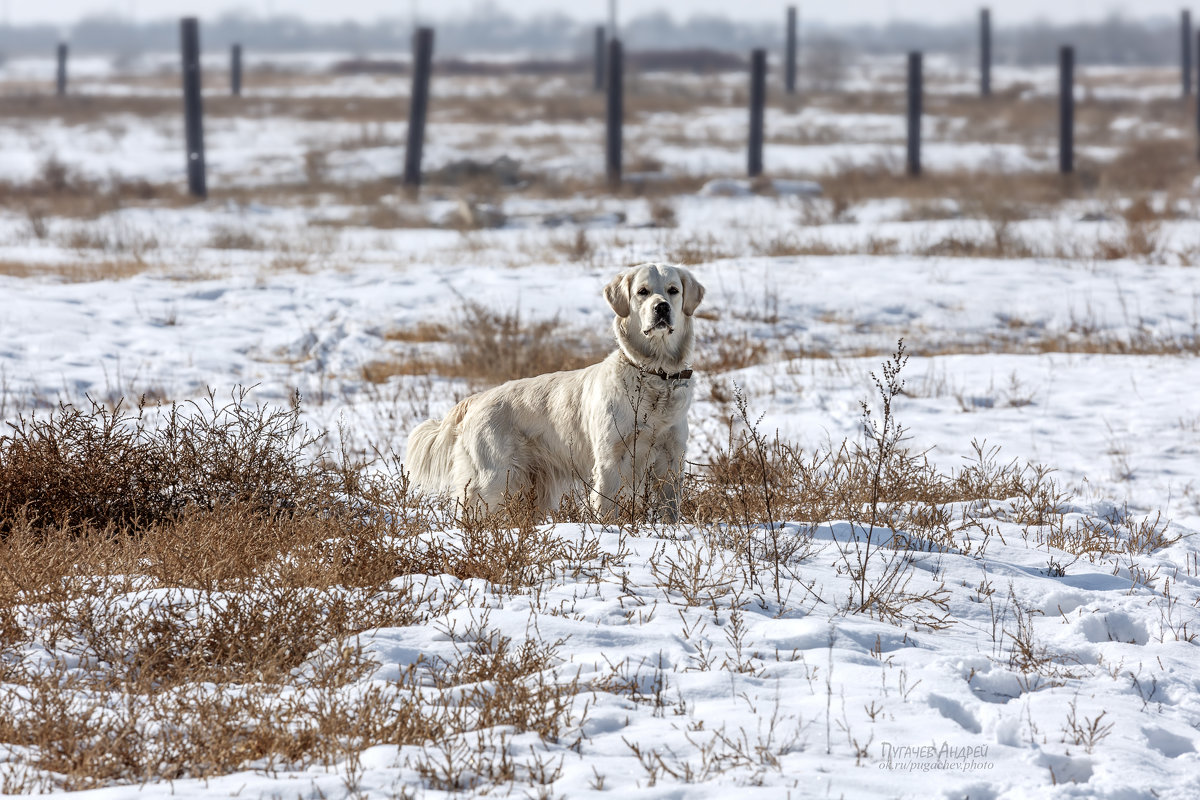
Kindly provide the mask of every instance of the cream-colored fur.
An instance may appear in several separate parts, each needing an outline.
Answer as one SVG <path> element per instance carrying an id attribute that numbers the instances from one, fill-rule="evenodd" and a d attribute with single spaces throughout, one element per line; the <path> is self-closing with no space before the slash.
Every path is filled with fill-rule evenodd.
<path id="1" fill-rule="evenodd" d="M 630 498 L 649 492 L 663 518 L 678 517 L 678 483 L 683 464 L 688 432 L 686 415 L 692 399 L 691 381 L 673 376 L 688 367 L 693 345 L 693 315 L 705 291 L 686 268 L 647 263 L 620 274 L 605 287 L 604 295 L 616 314 L 612 326 L 618 348 L 601 363 L 577 370 L 553 373 L 509 382 L 465 399 L 440 420 L 425 421 L 410 433 L 405 464 L 415 484 L 429 492 L 448 492 L 472 502 L 495 505 L 507 495 L 531 493 L 541 509 L 555 509 L 563 497 L 582 487 L 592 506 L 603 517 L 612 517 L 619 507 L 628 510 Z"/>

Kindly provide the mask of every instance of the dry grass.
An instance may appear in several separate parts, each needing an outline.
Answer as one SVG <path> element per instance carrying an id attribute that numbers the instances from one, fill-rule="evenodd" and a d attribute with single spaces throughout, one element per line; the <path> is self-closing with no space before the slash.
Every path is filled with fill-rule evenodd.
<path id="1" fill-rule="evenodd" d="M 555 739 L 571 721 L 574 682 L 553 680 L 547 671 L 557 663 L 554 644 L 515 641 L 485 627 L 457 633 L 458 657 L 413 664 L 398 677 L 365 691 L 350 684 L 379 666 L 369 661 L 353 637 L 365 629 L 418 624 L 442 612 L 446 601 L 397 578 L 448 573 L 514 587 L 541 578 L 552 564 L 593 558 L 592 544 L 571 545 L 546 537 L 520 505 L 486 514 L 457 514 L 453 507 L 414 503 L 401 472 L 372 479 L 358 467 L 311 456 L 312 439 L 298 425 L 295 412 L 213 405 L 169 410 L 151 427 L 142 416 L 66 407 L 0 441 L 0 681 L 0 739 L 17 757 L 2 769 L 5 792 L 68 789 L 222 774 L 254 764 L 275 767 L 331 764 L 371 744 L 423 744 L 502 726 Z M 462 530 L 457 546 L 424 536 L 434 525 Z M 45 661 L 11 660 L 6 656 L 24 647 L 39 647 Z M 82 712 L 75 702 L 80 691 L 95 700 Z"/>
<path id="2" fill-rule="evenodd" d="M 422 320 L 412 327 L 391 329 L 384 332 L 382 337 L 387 341 L 395 341 L 412 343 L 445 341 L 450 333 L 450 328 L 446 324 Z"/>
<path id="3" fill-rule="evenodd" d="M 156 265 L 140 259 L 119 258 L 94 261 L 82 261 L 63 263 L 38 263 L 11 261 L 0 261 L 0 275 L 22 278 L 52 277 L 68 283 L 80 283 L 107 280 L 123 280 L 143 273 L 156 268 Z"/>
<path id="4" fill-rule="evenodd" d="M 476 302 L 466 302 L 461 317 L 452 324 L 436 323 L 390 334 L 385 337 L 404 342 L 444 341 L 451 345 L 448 355 L 430 357 L 408 356 L 373 362 L 363 367 L 363 378 L 374 383 L 381 383 L 396 375 L 438 374 L 443 377 L 463 378 L 480 385 L 495 385 L 510 380 L 551 372 L 576 369 L 599 362 L 610 349 L 605 341 L 576 329 L 570 329 L 557 318 L 534 322 L 523 320 L 519 310 L 498 313 Z"/>
<path id="5" fill-rule="evenodd" d="M 401 665 L 392 678 L 361 683 L 378 669 L 360 635 L 375 628 L 420 625 L 477 602 L 426 579 L 437 575 L 482 579 L 496 591 L 517 591 L 559 574 L 591 575 L 616 554 L 601 554 L 590 511 L 568 504 L 555 518 L 585 521 L 583 537 L 561 538 L 520 497 L 486 511 L 414 494 L 403 471 L 389 459 L 367 466 L 323 449 L 301 424 L 298 409 L 250 408 L 241 394 L 225 406 L 209 401 L 150 412 L 63 407 L 0 438 L 0 701 L 0 742 L 12 749 L 0 775 L 5 792 L 74 789 L 218 775 L 252 767 L 270 770 L 345 763 L 350 781 L 356 752 L 375 744 L 418 745 L 423 755 L 411 763 L 429 789 L 459 790 L 533 780 L 545 770 L 506 758 L 502 737 L 527 731 L 566 745 L 580 742 L 577 695 L 585 691 L 628 691 L 634 701 L 656 702 L 615 672 L 588 685 L 556 671 L 560 642 L 516 640 L 488 625 L 485 611 L 466 627 L 447 631 L 455 653 Z M 1069 499 L 1043 468 L 1001 462 L 995 450 L 979 446 L 975 463 L 945 473 L 901 445 L 905 435 L 891 412 L 904 357 L 902 348 L 884 367 L 877 424 L 864 440 L 810 453 L 762 435 L 739 394 L 726 442 L 712 445 L 684 482 L 683 510 L 709 547 L 726 547 L 753 592 L 773 592 L 817 551 L 810 534 L 783 533 L 780 520 L 850 520 L 857 538 L 837 546 L 855 588 L 837 609 L 935 629 L 946 624 L 946 587 L 916 588 L 909 553 L 933 549 L 984 554 L 997 518 L 1020 524 L 1031 543 L 1089 558 L 1130 557 L 1174 542 L 1162 522 L 1115 515 L 1107 521 L 1068 522 Z M 701 549 L 662 559 L 653 569 L 664 589 L 706 606 L 732 578 L 712 575 Z M 624 536 L 647 524 L 636 506 L 620 525 Z M 525 329 L 494 319 L 497 337 Z M 33 648 L 40 659 L 14 657 Z"/>
<path id="6" fill-rule="evenodd" d="M 30 525 L 121 527 L 135 523 L 152 525 L 195 507 L 210 509 L 223 504 L 252 505 L 270 513 L 294 513 L 296 509 L 318 505 L 329 492 L 329 474 L 317 465 L 302 466 L 301 454 L 315 442 L 303 437 L 297 409 L 282 414 L 247 410 L 243 395 L 220 407 L 211 394 L 203 404 L 191 404 L 191 409 L 172 406 L 163 419 L 151 423 L 143 406 L 130 413 L 119 406 L 112 412 L 96 404 L 89 410 L 64 405 L 52 416 L 18 420 L 4 442 L 3 469 L 0 473 L 0 519 L 21 519 Z"/>
<path id="7" fill-rule="evenodd" d="M 141 180 L 128 181 L 117 178 L 105 181 L 93 180 L 82 176 L 52 156 L 43 163 L 33 180 L 23 183 L 0 182 L 0 207 L 10 208 L 27 216 L 33 233 L 40 239 L 44 234 L 44 219 L 51 216 L 85 218 L 90 219 L 130 206 L 160 205 L 179 206 L 189 201 L 181 184 L 156 184 Z"/>
<path id="8" fill-rule="evenodd" d="M 471 302 L 453 323 L 424 321 L 412 327 L 384 331 L 381 338 L 405 346 L 401 354 L 365 364 L 360 375 L 370 382 L 381 385 L 393 377 L 434 375 L 465 380 L 473 388 L 491 387 L 509 380 L 597 364 L 612 348 L 611 342 L 584 328 L 566 326 L 558 318 L 534 322 L 523 319 L 519 310 L 498 311 Z M 1200 338 L 1193 329 L 1166 333 L 1139 322 L 1111 329 L 1092 317 L 1073 318 L 1062 328 L 1013 317 L 968 337 L 949 331 L 925 331 L 922 342 L 910 350 L 919 357 L 992 354 L 1074 354 L 1184 356 L 1200 355 Z M 808 359 L 845 359 L 888 355 L 888 349 L 867 343 L 843 343 L 815 346 L 782 334 L 772 337 L 754 336 L 744 328 L 701 323 L 698 328 L 697 355 L 692 366 L 702 374 L 714 377 L 761 364 Z M 876 339 L 903 333 L 892 326 L 875 326 L 849 318 L 824 319 L 855 330 L 856 334 Z M 749 322 L 772 325 L 780 321 L 777 308 L 769 307 L 734 312 L 734 316 Z M 712 385 L 712 399 L 724 404 L 733 400 L 726 383 L 718 378 Z M 708 320 L 720 319 L 718 312 L 708 308 L 698 315 Z"/>

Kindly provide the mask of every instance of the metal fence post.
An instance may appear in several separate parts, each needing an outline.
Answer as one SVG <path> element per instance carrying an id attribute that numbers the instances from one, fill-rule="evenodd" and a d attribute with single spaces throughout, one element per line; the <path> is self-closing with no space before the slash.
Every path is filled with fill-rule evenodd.
<path id="1" fill-rule="evenodd" d="M 607 64 L 606 142 L 606 167 L 607 179 L 611 185 L 619 185 L 622 178 L 622 135 L 623 113 L 623 49 L 620 40 L 614 38 L 609 42 Z"/>
<path id="2" fill-rule="evenodd" d="M 1059 153 L 1060 173 L 1068 174 L 1073 171 L 1074 94 L 1073 87 L 1074 61 L 1074 47 L 1064 45 L 1060 50 L 1060 60 L 1059 114 L 1060 122 Z"/>
<path id="3" fill-rule="evenodd" d="M 419 27 L 414 40 L 413 79 L 410 103 L 403 181 L 404 185 L 415 191 L 421 185 L 421 168 L 424 134 L 427 112 L 434 37 L 434 30 L 429 27 Z"/>
<path id="4" fill-rule="evenodd" d="M 1181 13 L 1181 58 L 1182 93 L 1185 98 L 1191 94 L 1192 38 L 1192 27 L 1190 11 L 1184 9 Z"/>
<path id="5" fill-rule="evenodd" d="M 604 26 L 596 26 L 594 36 L 593 70 L 594 90 L 598 92 L 603 91 L 605 84 L 605 60 L 606 38 Z"/>
<path id="6" fill-rule="evenodd" d="M 785 64 L 785 88 L 787 95 L 795 94 L 796 88 L 797 54 L 797 10 L 795 6 L 788 6 L 787 11 Z"/>
<path id="7" fill-rule="evenodd" d="M 918 176 L 921 172 L 921 128 L 923 83 L 922 66 L 922 53 L 918 51 L 909 52 L 907 79 L 907 173 L 912 176 Z"/>
<path id="8" fill-rule="evenodd" d="M 239 44 L 233 44 L 231 48 L 231 66 L 230 70 L 231 90 L 231 96 L 240 96 L 242 87 L 242 46 Z"/>
<path id="9" fill-rule="evenodd" d="M 751 61 L 749 117 L 748 176 L 755 177 L 761 175 L 763 168 L 763 152 L 766 62 L 766 49 L 756 49 L 752 51 Z"/>
<path id="10" fill-rule="evenodd" d="M 991 96 L 991 73 L 992 51 L 991 17 L 989 8 L 983 8 L 980 13 L 980 82 L 981 96 L 986 97 Z"/>
<path id="11" fill-rule="evenodd" d="M 67 72 L 68 46 L 65 42 L 57 45 L 57 62 L 56 85 L 56 92 L 58 96 L 65 96 L 67 89 Z"/>
<path id="12" fill-rule="evenodd" d="M 203 199 L 207 197 L 205 157 L 203 135 L 200 54 L 198 20 L 192 16 L 181 19 L 181 45 L 183 86 L 185 113 L 185 133 L 189 192 L 195 197 Z"/>

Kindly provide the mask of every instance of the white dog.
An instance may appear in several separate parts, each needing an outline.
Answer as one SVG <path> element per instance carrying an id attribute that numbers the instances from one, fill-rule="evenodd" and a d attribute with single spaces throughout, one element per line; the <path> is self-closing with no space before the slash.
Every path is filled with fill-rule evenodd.
<path id="1" fill-rule="evenodd" d="M 593 510 L 608 519 L 635 497 L 649 492 L 664 519 L 678 519 L 678 491 L 688 432 L 686 415 L 692 399 L 690 359 L 693 345 L 693 316 L 705 293 L 688 269 L 647 263 L 621 273 L 606 286 L 603 294 L 616 314 L 612 327 L 618 348 L 601 363 L 580 369 L 512 381 L 460 401 L 444 419 L 425 421 L 410 433 L 405 464 L 415 484 L 430 492 L 450 492 L 469 501 L 495 505 L 508 495 L 530 494 L 541 509 L 551 510 L 580 483 L 587 489 Z"/>

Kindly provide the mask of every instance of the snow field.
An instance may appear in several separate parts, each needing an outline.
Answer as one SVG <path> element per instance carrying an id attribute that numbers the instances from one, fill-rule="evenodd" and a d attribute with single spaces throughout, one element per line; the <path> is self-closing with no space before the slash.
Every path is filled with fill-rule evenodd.
<path id="1" fill-rule="evenodd" d="M 541 564 L 536 580 L 516 586 L 439 572 L 398 576 L 380 590 L 427 597 L 419 625 L 366 624 L 350 639 L 320 643 L 279 692 L 306 699 L 304 681 L 346 648 L 368 667 L 327 694 L 355 708 L 375 689 L 433 708 L 498 692 L 496 681 L 437 686 L 431 662 L 457 662 L 499 636 L 545 648 L 545 664 L 514 683 L 552 687 L 566 702 L 553 737 L 499 724 L 417 744 L 366 744 L 315 766 L 247 760 L 226 776 L 90 788 L 85 796 L 459 796 L 500 791 L 533 796 L 709 797 L 1192 798 L 1200 768 L 1200 675 L 1195 666 L 1200 596 L 1200 408 L 1195 399 L 1200 304 L 1195 193 L 1148 194 L 1152 223 L 1125 215 L 1137 198 L 1083 193 L 1010 221 L 984 217 L 961 197 L 938 198 L 936 219 L 918 197 L 807 200 L 796 197 L 555 197 L 499 193 L 504 226 L 457 232 L 441 222 L 459 212 L 453 192 L 433 189 L 416 205 L 390 192 L 372 203 L 412 216 L 414 228 L 360 225 L 365 209 L 333 191 L 253 196 L 262 187 L 309 181 L 305 155 L 320 152 L 330 184 L 388 179 L 400 163 L 403 122 L 357 123 L 270 114 L 210 119 L 211 184 L 248 193 L 195 206 L 135 205 L 88 218 L 10 208 L 1 217 L 0 324 L 0 417 L 43 414 L 59 402 L 180 401 L 254 385 L 253 400 L 282 406 L 299 390 L 305 420 L 355 456 L 402 455 L 408 429 L 479 387 L 477 377 L 405 372 L 404 366 L 455 358 L 469 301 L 534 322 L 556 320 L 563 334 L 603 348 L 610 314 L 599 291 L 620 265 L 687 254 L 705 287 L 689 456 L 697 472 L 728 443 L 737 386 L 761 432 L 812 452 L 864 441 L 861 402 L 875 403 L 874 373 L 901 337 L 913 354 L 893 409 L 916 450 L 943 473 L 971 463 L 974 441 L 1000 447 L 997 460 L 1050 466 L 1065 498 L 989 496 L 943 503 L 949 538 L 875 528 L 858 518 L 752 520 L 618 528 L 567 520 L 536 526 L 530 541 L 571 544 L 578 554 Z M 179 119 L 166 116 L 111 117 L 98 125 L 27 119 L 0 129 L 0 177 L 19 185 L 38 177 L 52 158 L 88 178 L 179 179 Z M 903 145 L 894 115 L 816 106 L 772 109 L 767 160 L 774 170 L 808 176 L 888 163 Z M 601 171 L 599 119 L 507 126 L 434 116 L 426 163 L 512 155 L 551 174 L 588 181 Z M 742 111 L 707 99 L 698 112 L 645 114 L 626 130 L 638 154 L 676 175 L 739 174 Z M 972 128 L 951 117 L 926 121 L 937 134 L 926 150 L 929 169 L 998 172 L 1043 169 L 1054 160 L 1045 140 L 974 142 Z M 15 676 L 53 670 L 55 643 L 34 635 L 0 651 L 0 699 L 17 709 L 31 697 Z M 264 97 L 404 96 L 406 83 L 304 76 Z M 63 789 L 58 777 L 26 769 L 38 753 L 0 743 L 0 771 L 13 787 Z M 1177 90 L 1167 79 L 1131 89 L 1119 76 L 1089 69 L 1093 95 L 1151 102 Z M 1103 165 L 1149 133 L 1118 116 L 1085 155 Z M 114 81 L 102 63 L 81 74 L 80 92 L 171 93 L 144 80 Z M 110 587 L 116 605 L 169 608 L 176 588 L 144 581 L 138 591 Z M 998 71 L 1001 82 L 1043 99 L 1055 91 L 1052 71 Z M 77 693 L 74 706 L 117 714 L 129 698 L 114 688 Z M 854 613 L 859 564 L 887 595 L 890 603 Z M 994 243 L 1002 232 L 1016 257 L 964 257 L 945 243 Z M 863 92 L 888 85 L 899 73 L 870 64 L 848 81 Z M 260 691 L 250 680 L 178 687 L 181 696 Z M 971 91 L 952 66 L 930 61 L 938 93 Z M 470 552 L 468 533 L 452 524 L 423 536 Z M 502 96 L 499 82 L 461 82 L 449 94 Z M 656 202 L 669 204 L 674 227 L 653 227 Z M 41 610 L 31 601 L 13 609 L 32 629 Z M 44 76 L 10 62 L 4 80 Z M 790 560 L 770 557 L 777 541 L 799 548 Z M 385 381 L 368 379 L 376 364 L 398 366 Z M 735 92 L 734 80 L 690 91 Z M 220 618 L 201 603 L 192 623 Z M 1153 135 L 1185 135 L 1168 119 Z M 67 660 L 68 676 L 95 666 Z"/>

